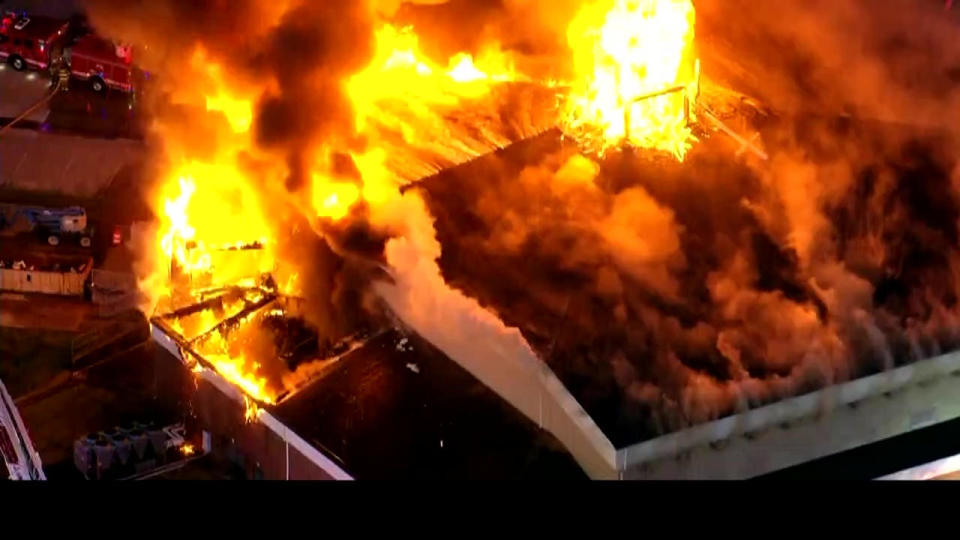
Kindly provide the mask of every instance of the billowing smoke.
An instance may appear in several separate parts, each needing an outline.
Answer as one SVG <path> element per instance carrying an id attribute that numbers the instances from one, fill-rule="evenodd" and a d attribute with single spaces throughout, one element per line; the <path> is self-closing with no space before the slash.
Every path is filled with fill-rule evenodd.
<path id="1" fill-rule="evenodd" d="M 285 262 L 280 280 L 296 280 L 298 292 L 308 300 L 307 318 L 331 340 L 348 332 L 356 320 L 363 288 L 362 272 L 345 270 L 352 265 L 333 252 L 328 242 L 313 232 L 319 225 L 305 208 L 309 205 L 311 174 L 318 173 L 352 181 L 357 173 L 349 157 L 324 157 L 339 149 L 348 150 L 357 146 L 350 103 L 343 89 L 343 79 L 365 66 L 372 53 L 374 7 L 366 2 L 343 1 L 331 2 L 225 2 L 216 0 L 186 3 L 173 1 L 139 2 L 92 0 L 87 4 L 92 25 L 102 34 L 136 45 L 138 66 L 154 75 L 145 106 L 153 118 L 149 142 L 158 161 L 175 170 L 184 162 L 229 163 L 237 166 L 197 177 L 196 182 L 206 185 L 223 182 L 223 199 L 215 202 L 229 208 L 214 226 L 233 231 L 255 215 L 271 229 L 279 255 Z M 230 174 L 243 175 L 251 185 L 249 196 L 233 196 Z M 157 175 L 156 192 L 165 186 L 166 175 Z M 253 118 L 242 118 L 245 107 L 253 110 Z M 162 198 L 158 193 L 148 194 L 152 204 Z M 230 99 L 245 99 L 253 103 L 232 103 Z M 223 103 L 210 100 L 229 95 Z M 197 174 L 191 167 L 184 167 L 191 176 Z"/>
<path id="2" fill-rule="evenodd" d="M 775 114 L 752 119 L 762 136 L 771 160 L 760 164 L 739 159 L 718 134 L 696 144 L 684 163 L 629 152 L 588 159 L 572 144 L 551 133 L 429 179 L 402 197 L 392 183 L 370 173 L 377 146 L 393 150 L 409 143 L 391 123 L 403 114 L 359 127 L 343 81 L 365 67 L 375 53 L 377 20 L 416 26 L 424 53 L 442 62 L 458 51 L 477 53 L 493 44 L 514 56 L 519 71 L 535 81 L 570 75 L 565 29 L 582 2 L 526 2 L 518 0 L 205 2 L 89 0 L 92 23 L 105 34 L 140 45 L 142 66 L 162 76 L 150 103 L 158 162 L 215 161 L 228 154 L 232 171 L 251 179 L 256 217 L 272 228 L 285 273 L 277 281 L 295 280 L 314 325 L 330 338 L 347 333 L 365 316 L 373 259 L 390 266 L 396 282 L 375 287 L 393 308 L 430 339 L 450 344 L 482 339 L 497 350 L 536 354 L 551 366 L 618 445 L 949 350 L 960 345 L 958 229 L 960 200 L 954 138 L 928 131 L 957 124 L 960 55 L 952 45 L 960 33 L 939 2 L 698 0 L 698 47 L 706 76 L 761 98 Z M 386 187 L 377 201 L 354 205 L 345 220 L 317 220 L 312 190 L 316 174 L 342 185 Z M 504 120 L 518 108 L 501 107 L 486 115 L 462 108 L 422 118 Z M 454 137 L 449 129 L 424 124 L 429 144 Z M 252 101 L 252 117 L 234 113 L 232 98 Z M 458 156 L 472 156 L 482 145 L 462 144 Z M 245 199 L 225 197 L 217 204 L 245 206 Z"/>
<path id="3" fill-rule="evenodd" d="M 548 2 L 520 0 L 451 0 L 444 2 L 404 2 L 394 13 L 394 20 L 421 28 L 430 36 L 427 51 L 443 58 L 460 51 L 478 51 L 494 42 L 504 49 L 515 53 L 524 72 L 538 79 L 556 78 L 561 80 L 570 73 L 570 56 L 567 46 L 566 27 L 583 2 L 579 0 L 559 0 Z"/>
<path id="4" fill-rule="evenodd" d="M 894 0 L 879 2 L 856 0 L 841 2 L 822 0 L 755 3 L 748 0 L 702 0 L 697 2 L 699 43 L 706 68 L 725 75 L 742 90 L 761 98 L 785 111 L 822 114 L 854 113 L 864 117 L 948 128 L 957 125 L 960 95 L 956 90 L 960 64 L 956 27 L 959 15 L 955 9 L 946 12 L 940 0 Z"/>
<path id="5" fill-rule="evenodd" d="M 525 94 L 497 92 L 505 101 L 487 108 L 455 106 L 478 92 L 451 94 L 427 81 L 425 86 L 390 95 L 391 78 L 379 78 L 362 89 L 363 99 L 351 94 L 348 80 L 376 60 L 390 63 L 389 52 L 381 59 L 377 31 L 390 21 L 406 25 L 401 14 L 411 6 L 429 6 L 438 2 L 361 1 L 313 2 L 302 0 L 224 2 L 211 0 L 186 4 L 178 1 L 137 2 L 93 0 L 87 3 L 91 22 L 100 34 L 135 45 L 138 65 L 151 74 L 143 104 L 151 118 L 148 143 L 155 151 L 156 184 L 146 196 L 162 218 L 169 200 L 177 201 L 194 184 L 188 221 L 197 238 L 211 245 L 256 241 L 262 233 L 269 237 L 260 270 L 270 269 L 281 288 L 303 298 L 301 313 L 328 343 L 350 334 L 378 315 L 369 287 L 371 277 L 379 275 L 378 263 L 385 262 L 384 243 L 391 234 L 432 235 L 414 193 L 402 198 L 388 168 L 406 171 L 415 179 L 458 160 L 469 159 L 529 132 L 538 121 L 529 114 Z M 154 270 L 142 282 L 153 300 L 168 277 L 148 239 L 142 251 L 142 266 Z M 269 340 L 246 328 L 233 337 L 229 348 L 246 347 L 252 356 L 263 357 Z M 382 93 L 402 106 L 379 109 L 375 99 Z M 241 275 L 221 264 L 215 273 L 221 278 Z M 439 54 L 427 60 L 444 67 L 449 55 Z M 275 371 L 275 367 L 261 361 L 260 371 Z M 430 41 L 421 38 L 426 54 L 431 53 Z M 358 112 L 358 101 L 369 108 Z"/>
<path id="6" fill-rule="evenodd" d="M 741 164 L 728 146 L 715 139 L 701 143 L 683 165 L 630 155 L 612 155 L 594 164 L 552 137 L 435 177 L 424 185 L 443 249 L 440 265 L 447 280 L 498 313 L 508 325 L 515 325 L 619 445 L 933 355 L 958 346 L 958 217 L 956 139 L 942 131 L 956 122 L 956 53 L 951 51 L 958 28 L 937 2 L 843 2 L 702 2 L 697 3 L 705 71 L 762 97 L 776 114 L 755 120 L 771 156 L 770 162 Z"/>

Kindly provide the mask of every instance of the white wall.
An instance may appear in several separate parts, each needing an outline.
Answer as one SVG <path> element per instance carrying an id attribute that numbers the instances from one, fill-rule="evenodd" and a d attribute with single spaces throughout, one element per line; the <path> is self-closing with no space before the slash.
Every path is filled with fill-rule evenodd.
<path id="1" fill-rule="evenodd" d="M 685 436 L 708 430 L 711 426 L 701 426 L 663 437 L 660 442 L 674 442 L 671 452 L 658 452 L 659 456 L 648 460 L 631 459 L 624 448 L 618 452 L 624 479 L 747 479 L 876 442 L 911 431 L 960 417 L 960 353 L 950 353 L 889 372 L 830 388 L 810 395 L 819 407 L 789 421 L 788 401 L 800 405 L 805 399 L 797 398 L 751 411 L 757 422 L 746 422 L 723 438 L 710 443 L 684 444 Z M 865 388 L 862 399 L 847 400 L 843 388 Z M 649 442 L 633 447 L 634 453 L 652 449 Z"/>

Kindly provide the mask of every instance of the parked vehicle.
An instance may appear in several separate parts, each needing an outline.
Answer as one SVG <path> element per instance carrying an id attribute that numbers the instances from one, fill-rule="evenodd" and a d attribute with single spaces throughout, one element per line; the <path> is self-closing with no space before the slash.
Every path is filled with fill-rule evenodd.
<path id="1" fill-rule="evenodd" d="M 65 21 L 49 17 L 35 16 L 36 17 L 20 16 L 8 11 L 0 20 L 0 60 L 6 60 L 9 65 L 20 72 L 29 68 L 44 70 L 48 68 L 54 58 L 62 48 L 70 25 Z"/>
<path id="2" fill-rule="evenodd" d="M 47 243 L 54 246 L 60 245 L 62 239 L 75 238 L 82 247 L 91 247 L 94 228 L 88 226 L 86 211 L 81 207 L 53 208 L 34 206 L 10 205 L 0 205 L 0 230 L 13 226 L 19 221 L 25 221 L 28 227 L 46 239 Z"/>
<path id="3" fill-rule="evenodd" d="M 134 67 L 132 61 L 132 51 L 129 46 L 119 45 L 93 34 L 87 34 L 79 39 L 74 45 L 65 48 L 63 55 L 65 61 L 70 67 L 70 72 L 73 77 L 86 81 L 95 92 L 102 92 L 109 88 L 130 93 L 134 91 Z"/>

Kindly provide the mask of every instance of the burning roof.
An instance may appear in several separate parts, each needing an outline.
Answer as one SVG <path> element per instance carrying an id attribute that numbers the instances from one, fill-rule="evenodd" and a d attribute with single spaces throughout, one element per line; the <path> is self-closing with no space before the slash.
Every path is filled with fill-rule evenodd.
<path id="1" fill-rule="evenodd" d="M 320 339 L 317 331 L 302 318 L 301 299 L 280 295 L 268 278 L 255 286 L 214 287 L 190 291 L 179 299 L 189 304 L 178 306 L 170 305 L 170 311 L 158 312 L 151 322 L 175 340 L 190 364 L 210 368 L 238 387 L 250 398 L 260 403 L 273 404 L 299 389 L 342 357 L 381 332 L 371 318 L 369 325 L 335 342 Z"/>
<path id="2" fill-rule="evenodd" d="M 920 283 L 937 275 L 939 263 L 924 259 L 929 255 L 898 253 L 911 259 L 910 267 L 886 275 L 866 261 L 860 234 L 884 234 L 896 247 L 901 231 L 844 230 L 847 248 L 840 253 L 851 269 L 848 276 L 829 266 L 804 267 L 796 252 L 780 247 L 775 223 L 763 213 L 763 184 L 750 167 L 732 161 L 724 140 L 703 140 L 682 164 L 630 154 L 610 155 L 601 165 L 582 159 L 575 146 L 550 133 L 420 182 L 444 249 L 438 262 L 446 281 L 516 327 L 618 447 L 918 359 L 958 345 L 949 329 L 953 315 L 934 306 L 927 329 L 913 321 L 912 294 L 929 294 Z M 892 167 L 890 182 L 905 187 L 918 178 L 911 168 L 893 163 L 877 163 L 866 167 Z M 865 289 L 872 278 L 879 287 L 872 297 L 839 297 L 829 289 L 834 282 L 846 283 L 846 294 Z M 833 216 L 845 229 L 852 220 L 861 222 L 863 206 L 846 207 Z M 925 182 L 947 182 L 948 163 L 927 171 Z M 903 127 L 872 124 L 847 127 L 862 135 Z M 706 184 L 724 187 L 707 199 L 690 196 Z M 864 175 L 847 195 L 852 198 L 875 179 Z M 863 302 L 851 315 L 845 302 Z M 904 152 L 927 152 L 909 142 Z M 771 135 L 784 127 L 769 125 Z"/>
<path id="3" fill-rule="evenodd" d="M 291 390 L 284 380 L 298 368 L 275 363 L 285 346 L 265 337 L 274 303 L 298 297 L 297 317 L 321 343 L 340 344 L 394 314 L 424 335 L 453 345 L 481 341 L 504 356 L 537 357 L 552 367 L 616 442 L 630 442 L 925 356 L 956 345 L 957 207 L 951 140 L 867 127 L 852 117 L 917 116 L 942 124 L 929 104 L 949 78 L 951 57 L 931 58 L 918 43 L 942 37 L 949 25 L 919 7 L 900 18 L 929 29 L 923 36 L 906 35 L 892 9 L 813 2 L 777 7 L 672 0 L 610 0 L 546 2 L 242 1 L 223 11 L 219 2 L 138 4 L 91 0 L 91 19 L 106 35 L 140 45 L 142 62 L 164 80 L 148 99 L 157 182 L 151 197 L 160 219 L 143 243 L 141 285 L 161 319 L 222 375 L 256 399 L 269 404 Z M 779 115 L 725 86 L 729 80 L 758 91 Z M 935 74 L 929 88 L 913 89 L 918 64 Z M 206 303 L 212 290 L 220 303 L 192 314 L 177 309 Z M 890 50 L 906 55 L 889 68 L 882 62 Z M 847 31 L 866 45 L 843 47 Z M 836 51 L 856 49 L 864 55 L 838 58 Z M 864 22 L 882 21 L 889 35 Z"/>

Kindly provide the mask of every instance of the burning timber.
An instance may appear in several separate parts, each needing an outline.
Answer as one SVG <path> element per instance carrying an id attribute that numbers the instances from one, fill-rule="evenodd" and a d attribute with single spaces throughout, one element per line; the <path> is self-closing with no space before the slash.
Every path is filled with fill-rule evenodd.
<path id="1" fill-rule="evenodd" d="M 919 417 L 903 424 L 879 396 L 896 403 L 898 390 L 915 397 L 911 382 L 927 384 L 954 370 L 952 355 L 926 360 L 928 368 L 902 366 L 903 371 L 863 377 L 838 385 L 801 390 L 784 399 L 748 404 L 744 409 L 728 411 L 709 421 L 687 420 L 685 425 L 658 424 L 664 412 L 655 409 L 623 418 L 612 387 L 597 393 L 598 378 L 584 377 L 581 362 L 594 357 L 602 343 L 581 332 L 578 321 L 597 315 L 583 277 L 551 261 L 525 255 L 523 265 L 497 253 L 484 252 L 472 241 L 476 224 L 485 218 L 473 205 L 488 192 L 496 192 L 504 210 L 512 211 L 514 185 L 521 172 L 535 170 L 546 156 L 583 156 L 582 148 L 556 128 L 533 136 L 406 186 L 423 191 L 437 221 L 438 237 L 444 248 L 439 263 L 447 281 L 494 309 L 508 325 L 517 327 L 536 353 L 535 357 L 507 357 L 482 343 L 466 344 L 476 350 L 468 358 L 454 352 L 460 348 L 427 331 L 424 338 L 540 426 L 557 437 L 591 478 L 751 477 L 958 416 L 950 404 L 941 406 L 932 413 L 904 408 Z M 296 345 L 291 348 L 314 362 L 299 385 L 283 388 L 282 377 L 272 383 L 276 389 L 271 395 L 230 376 L 229 368 L 199 346 L 248 325 L 295 319 L 295 299 L 285 298 L 267 278 L 258 286 L 217 285 L 199 286 L 191 294 L 197 301 L 154 317 L 156 337 L 205 378 L 218 381 L 226 394 L 257 404 L 255 410 L 268 412 L 302 400 L 313 401 L 318 390 L 346 357 L 356 356 L 385 334 L 372 331 L 365 340 L 336 344 L 344 354 L 310 354 Z M 713 105 L 700 107 L 700 116 L 708 122 L 693 126 L 700 140 L 683 164 L 662 154 L 631 148 L 588 157 L 604 174 L 597 187 L 616 194 L 641 181 L 657 200 L 680 200 L 698 170 L 722 171 L 734 189 L 751 189 L 751 169 L 742 163 L 745 152 L 764 163 L 767 153 L 758 137 L 749 138 L 750 131 L 771 131 L 756 106 L 741 98 L 732 112 Z M 637 280 L 621 277 L 622 287 L 642 301 L 677 313 L 680 320 L 694 320 L 696 313 L 659 296 Z M 717 201 L 699 200 L 691 210 L 679 209 L 678 219 L 695 220 L 728 204 L 728 194 L 716 192 Z M 728 461 L 738 454 L 768 452 L 783 439 L 807 449 L 803 452 L 777 451 L 777 459 Z M 885 414 L 891 423 L 875 433 L 865 434 L 850 428 L 860 414 Z M 186 334 L 176 328 L 181 318 L 216 312 L 214 319 Z M 777 285 L 798 298 L 816 297 L 788 280 Z M 846 433 L 823 442 L 813 427 Z M 693 462 L 673 462 L 674 456 L 688 452 L 702 457 Z M 321 428 L 304 423 L 292 431 L 300 435 Z M 495 161 L 499 176 L 492 178 L 482 172 Z M 693 363 L 691 367 L 712 375 L 711 366 Z M 850 417 L 850 404 L 869 404 Z M 302 359 L 286 357 L 287 367 L 294 369 Z M 792 437 L 806 437 L 820 444 L 798 443 Z M 624 327 L 611 319 L 608 327 L 614 331 Z M 279 332 L 294 341 L 294 330 Z M 314 398 L 297 397 L 306 392 Z M 481 273 L 496 272 L 495 278 Z"/>
<path id="2" fill-rule="evenodd" d="M 173 306 L 164 306 L 171 353 L 184 356 L 199 374 L 222 382 L 246 404 L 248 418 L 307 399 L 308 391 L 345 372 L 345 361 L 388 343 L 390 330 L 354 348 L 341 341 L 380 299 L 390 307 L 384 310 L 558 438 L 591 477 L 631 476 L 633 469 L 667 458 L 656 441 L 669 441 L 668 447 L 686 452 L 704 441 L 680 435 L 727 419 L 761 418 L 745 434 L 753 442 L 761 428 L 779 417 L 789 432 L 799 417 L 775 412 L 785 404 L 935 359 L 960 348 L 959 213 L 952 144 L 877 135 L 862 124 L 846 130 L 803 119 L 750 118 L 751 101 L 701 80 L 696 8 L 692 0 L 609 0 L 576 5 L 547 27 L 530 29 L 559 39 L 513 39 L 527 33 L 522 24 L 485 33 L 469 50 L 425 53 L 444 35 L 443 18 L 330 9 L 302 1 L 277 6 L 248 56 L 231 54 L 233 32 L 218 33 L 217 20 L 196 9 L 197 24 L 214 32 L 200 32 L 179 52 L 191 61 L 168 73 L 190 115 L 161 109 L 153 120 L 155 139 L 168 157 L 157 202 L 164 206 L 158 237 L 159 258 L 182 264 L 186 281 L 172 274 Z M 759 69 L 755 80 L 793 111 L 911 110 L 919 71 L 878 69 L 887 65 L 889 44 L 903 41 L 851 33 L 856 51 L 872 37 L 885 46 L 838 60 L 835 51 L 850 49 L 826 34 L 805 52 L 795 29 L 816 36 L 819 24 L 788 25 L 736 52 L 749 57 L 752 52 L 786 69 Z M 289 65 L 247 61 L 278 56 L 292 35 L 329 36 L 329 26 L 343 24 L 344 34 L 371 38 L 368 55 L 348 39 L 328 39 L 331 50 L 315 58 L 311 40 L 290 55 Z M 810 19 L 775 16 L 763 24 L 748 17 L 719 16 L 720 26 L 734 34 L 778 26 L 779 22 L 830 19 L 817 7 Z M 345 252 L 376 259 L 393 281 L 368 275 Z M 262 239 L 263 261 L 257 249 L 221 249 L 235 240 Z M 285 292 L 304 296 L 309 318 L 285 304 Z M 866 11 L 835 27 L 876 26 Z M 722 447 L 737 430 L 712 432 L 707 444 Z M 148 281 L 157 297 L 168 292 L 154 269 Z M 170 31 L 128 36 L 146 46 Z M 244 264 L 222 264 L 225 253 L 251 255 Z M 503 15 L 523 15 L 536 26 L 549 22 L 508 7 Z M 767 465 L 756 459 L 736 475 L 754 474 Z M 103 18 L 122 34 L 128 17 Z M 358 394 L 375 376 L 349 380 Z M 310 320 L 317 332 L 315 343 L 297 319 Z M 873 381 L 859 396 L 889 387 Z M 740 61 L 704 64 L 739 69 Z M 917 411 L 920 425 L 937 414 Z M 925 74 L 948 66 L 932 61 Z"/>
<path id="3" fill-rule="evenodd" d="M 566 359 L 573 352 L 563 336 L 565 321 L 577 320 L 585 306 L 570 276 L 559 276 L 566 299 L 559 320 L 548 311 L 512 308 L 487 285 L 498 280 L 474 280 L 464 268 L 490 268 L 523 302 L 546 292 L 516 270 L 525 265 L 508 264 L 515 271 L 504 271 L 497 258 L 481 253 L 486 265 L 471 264 L 470 243 L 450 240 L 469 238 L 457 229 L 456 215 L 470 220 L 475 213 L 467 206 L 477 187 L 464 179 L 482 177 L 469 171 L 494 160 L 526 166 L 546 154 L 580 151 L 555 129 L 414 184 L 426 194 L 437 218 L 439 238 L 445 245 L 441 265 L 449 281 L 490 305 L 510 324 L 518 327 L 540 358 L 496 358 L 497 352 L 476 344 L 477 358 L 458 357 L 430 334 L 424 337 L 548 432 L 555 434 L 592 478 L 744 478 L 762 474 L 960 416 L 960 408 L 951 401 L 957 379 L 944 376 L 958 372 L 957 355 L 945 355 L 747 409 L 671 431 L 647 434 L 638 441 L 635 434 L 617 433 L 617 421 L 589 395 Z M 266 400 L 219 373 L 217 364 L 195 348 L 203 339 L 257 319 L 257 315 L 276 314 L 283 320 L 295 312 L 297 301 L 266 287 L 221 286 L 202 289 L 197 302 L 154 317 L 155 337 L 206 379 L 219 381 L 219 388 L 239 401 L 255 402 L 264 425 L 281 423 L 274 411 L 285 410 L 296 419 L 311 416 L 301 403 L 317 401 L 319 388 L 330 388 L 328 379 L 342 361 L 383 342 L 392 331 L 371 333 L 367 340 L 338 345 L 345 353 L 324 357 L 304 383 Z M 652 155 L 629 152 L 599 160 L 604 167 L 635 169 L 637 160 L 675 176 L 684 167 L 701 167 L 712 161 L 695 151 L 682 167 Z M 187 336 L 176 332 L 173 323 L 182 318 L 219 309 L 222 315 L 211 325 Z M 721 152 L 724 161 L 735 161 L 738 140 L 720 138 L 706 156 Z M 301 421 L 296 428 L 277 428 L 283 433 L 301 436 L 322 427 Z M 486 370 L 525 364 L 508 382 Z M 879 428 L 869 433 L 862 432 L 864 414 Z M 320 456 L 340 455 L 338 451 L 313 449 Z M 696 456 L 694 460 L 676 461 L 680 454 Z M 483 189 L 510 191 L 494 183 Z M 354 458 L 370 464 L 376 459 Z M 835 435 L 822 438 L 823 429 Z M 920 387 L 940 389 L 931 393 Z"/>
<path id="4" fill-rule="evenodd" d="M 547 477 L 582 477 L 574 462 L 565 455 L 557 443 L 431 345 L 412 332 L 388 327 L 365 336 L 355 336 L 333 348 L 333 356 L 310 365 L 316 366 L 297 387 L 268 403 L 219 372 L 216 362 L 207 359 L 167 323 L 177 317 L 163 313 L 153 318 L 153 339 L 183 363 L 198 378 L 192 406 L 200 424 L 221 434 L 230 433 L 242 448 L 256 456 L 269 478 L 285 479 L 418 478 L 488 478 L 540 475 Z M 275 322 L 294 320 L 295 299 L 277 297 L 251 313 L 276 315 Z M 286 448 L 287 458 L 259 455 L 263 450 L 277 447 Z M 228 420 L 230 409 L 236 411 L 232 426 Z M 211 308 L 208 300 L 200 310 Z"/>
<path id="5" fill-rule="evenodd" d="M 232 287 L 221 289 L 219 294 L 210 290 L 205 290 L 203 299 L 194 304 L 183 306 L 169 312 L 156 314 L 150 322 L 167 336 L 182 350 L 190 368 L 198 364 L 203 368 L 216 371 L 241 388 L 249 399 L 261 404 L 274 403 L 281 401 L 310 381 L 310 377 L 285 382 L 281 380 L 266 381 L 275 392 L 265 393 L 265 384 L 253 384 L 250 379 L 234 373 L 230 360 L 215 360 L 223 355 L 209 344 L 230 339 L 230 334 L 248 326 L 255 325 L 275 340 L 277 361 L 285 363 L 292 377 L 298 367 L 306 367 L 301 372 L 316 376 L 342 356 L 358 347 L 377 332 L 354 334 L 324 349 L 317 343 L 315 333 L 303 328 L 302 319 L 297 318 L 297 307 L 301 299 L 280 296 L 274 291 L 255 288 Z M 184 321 L 188 318 L 198 316 L 207 318 L 206 324 L 192 330 L 185 330 Z M 318 364 L 314 369 L 303 364 L 312 362 Z"/>

